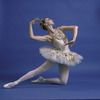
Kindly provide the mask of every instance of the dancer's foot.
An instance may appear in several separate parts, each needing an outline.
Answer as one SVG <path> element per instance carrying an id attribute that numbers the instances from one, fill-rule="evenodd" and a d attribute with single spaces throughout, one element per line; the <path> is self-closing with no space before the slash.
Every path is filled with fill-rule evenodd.
<path id="1" fill-rule="evenodd" d="M 41 75 L 38 79 L 30 81 L 33 83 L 44 83 L 45 81 L 45 77 L 44 79 Z"/>
<path id="2" fill-rule="evenodd" d="M 16 81 L 15 82 L 11 82 L 4 85 L 2 86 L 5 88 L 11 88 L 18 84 Z"/>

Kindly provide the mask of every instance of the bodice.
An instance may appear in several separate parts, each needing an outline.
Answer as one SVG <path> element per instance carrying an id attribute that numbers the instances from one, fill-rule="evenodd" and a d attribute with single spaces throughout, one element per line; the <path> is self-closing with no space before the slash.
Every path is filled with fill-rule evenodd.
<path id="1" fill-rule="evenodd" d="M 55 48 L 64 52 L 70 52 L 69 47 L 67 44 L 65 47 L 65 43 L 69 42 L 68 41 L 68 39 L 64 33 L 59 29 L 57 29 L 57 33 L 51 34 L 51 35 L 53 38 L 53 46 L 57 47 Z"/>

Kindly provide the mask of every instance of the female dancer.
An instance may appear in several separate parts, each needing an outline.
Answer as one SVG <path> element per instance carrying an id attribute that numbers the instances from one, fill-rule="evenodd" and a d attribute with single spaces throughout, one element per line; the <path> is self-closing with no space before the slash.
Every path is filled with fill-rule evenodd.
<path id="1" fill-rule="evenodd" d="M 70 51 L 68 44 L 73 45 L 76 39 L 78 30 L 78 26 L 61 26 L 55 29 L 53 27 L 54 23 L 53 20 L 52 20 L 48 18 L 41 19 L 40 23 L 40 27 L 43 29 L 48 31 L 48 35 L 40 36 L 35 36 L 32 29 L 32 24 L 36 24 L 39 19 L 40 18 L 35 18 L 34 20 L 29 23 L 29 38 L 35 40 L 40 41 L 44 41 L 48 42 L 54 46 L 55 46 L 55 48 L 47 47 L 42 47 L 39 49 L 42 56 L 48 60 L 45 62 L 39 67 L 31 71 L 30 71 L 23 76 L 17 80 L 13 82 L 8 83 L 2 86 L 5 88 L 10 88 L 14 87 L 14 86 L 19 84 L 21 82 L 31 78 L 47 70 L 52 67 L 56 64 L 58 64 L 59 69 L 59 73 L 60 77 L 58 78 L 52 78 L 46 79 L 41 76 L 38 79 L 30 81 L 33 83 L 51 83 L 65 85 L 67 83 L 69 74 L 69 66 L 75 66 L 75 65 L 80 63 L 83 58 L 83 57 L 75 52 Z M 72 40 L 68 42 L 68 38 L 65 36 L 64 31 L 66 31 L 67 30 L 73 30 L 73 38 Z"/>

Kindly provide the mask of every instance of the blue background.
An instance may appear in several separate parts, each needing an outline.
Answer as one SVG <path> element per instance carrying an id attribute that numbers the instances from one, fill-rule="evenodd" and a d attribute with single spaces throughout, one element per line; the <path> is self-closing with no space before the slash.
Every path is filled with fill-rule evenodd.
<path id="1" fill-rule="evenodd" d="M 100 99 L 100 94 L 99 96 L 100 90 L 100 51 L 100 37 L 100 0 L 0 0 L 0 81 L 1 79 L 0 88 L 1 86 L 0 93 L 0 98 L 5 99 L 26 99 L 48 99 L 46 98 L 53 99 Z M 29 39 L 29 22 L 36 18 L 37 17 L 41 18 L 45 18 L 47 17 L 53 20 L 55 24 L 54 28 L 65 25 L 67 26 L 71 25 L 75 25 L 79 26 L 78 31 L 78 35 L 74 45 L 70 48 L 70 50 L 76 52 L 84 57 L 84 59 L 81 64 L 77 65 L 74 67 L 70 67 L 70 73 L 69 77 L 68 84 L 64 86 L 51 84 L 32 84 L 29 82 L 33 79 L 30 79 L 21 83 L 17 86 L 15 88 L 9 89 L 3 89 L 2 85 L 8 82 L 13 81 L 14 81 L 29 71 L 33 70 L 38 67 L 47 60 L 41 56 L 39 52 L 39 47 L 47 45 L 52 46 L 49 43 L 36 41 Z M 41 74 L 41 77 L 42 76 L 46 78 L 59 77 L 58 69 L 58 65 Z M 42 36 L 47 34 L 47 31 L 42 30 L 39 25 L 39 21 L 38 20 L 38 24 L 33 25 L 33 31 L 35 35 L 40 35 Z M 72 40 L 73 36 L 73 31 L 65 31 L 65 33 L 69 40 Z M 40 75 L 38 75 L 33 78 L 34 79 L 40 76 Z"/>

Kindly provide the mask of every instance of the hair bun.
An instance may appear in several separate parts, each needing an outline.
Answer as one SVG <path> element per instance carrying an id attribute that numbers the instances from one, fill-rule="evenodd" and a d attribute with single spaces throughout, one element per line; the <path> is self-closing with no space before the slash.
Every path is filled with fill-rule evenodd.
<path id="1" fill-rule="evenodd" d="M 44 24 L 45 22 L 45 18 L 43 19 L 41 19 L 39 26 L 40 24 L 40 26 L 43 30 L 47 30 Z"/>

